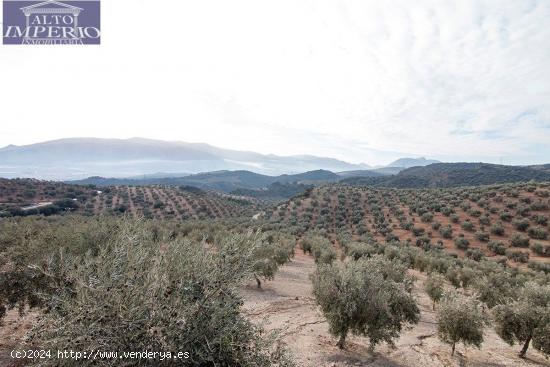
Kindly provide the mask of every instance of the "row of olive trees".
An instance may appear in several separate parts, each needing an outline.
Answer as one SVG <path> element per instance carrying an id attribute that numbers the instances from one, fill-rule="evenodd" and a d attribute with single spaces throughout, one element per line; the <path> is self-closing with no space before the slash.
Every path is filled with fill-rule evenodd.
<path id="1" fill-rule="evenodd" d="M 484 328 L 493 322 L 498 334 L 511 345 L 516 342 L 525 344 L 519 356 L 524 356 L 531 341 L 534 347 L 544 353 L 549 353 L 550 303 L 550 278 L 536 273 L 509 272 L 498 264 L 487 261 L 478 262 L 456 259 L 438 250 L 425 251 L 414 247 L 395 244 L 380 245 L 370 239 L 370 243 L 354 242 L 349 234 L 342 232 L 338 237 L 344 248 L 348 258 L 339 264 L 319 264 L 313 276 L 314 295 L 329 323 L 331 333 L 339 338 L 338 346 L 343 347 L 348 333 L 368 336 L 373 347 L 382 340 L 391 343 L 405 323 L 415 323 L 415 302 L 410 293 L 412 281 L 404 275 L 407 267 L 417 268 L 430 273 L 424 288 L 433 302 L 433 309 L 438 302 L 438 335 L 442 341 L 451 345 L 453 355 L 457 343 L 481 347 Z M 467 297 L 456 291 L 447 292 L 448 282 L 457 287 L 473 287 L 475 297 Z"/>
<path id="2" fill-rule="evenodd" d="M 519 353 L 519 357 L 524 357 L 531 342 L 536 349 L 546 354 L 550 354 L 550 286 L 541 286 L 534 283 L 527 283 L 520 291 L 519 299 L 495 307 L 492 312 L 497 334 L 510 345 L 519 343 L 523 345 Z M 433 286 L 437 280 L 432 279 L 431 284 L 426 287 L 431 298 L 441 300 L 438 310 L 438 333 L 441 340 L 452 345 L 452 354 L 454 354 L 456 343 L 461 342 L 466 345 L 473 345 L 479 348 L 483 341 L 483 330 L 490 322 L 489 316 L 484 314 L 482 304 L 474 298 L 462 296 L 455 293 L 442 295 L 441 287 Z"/>

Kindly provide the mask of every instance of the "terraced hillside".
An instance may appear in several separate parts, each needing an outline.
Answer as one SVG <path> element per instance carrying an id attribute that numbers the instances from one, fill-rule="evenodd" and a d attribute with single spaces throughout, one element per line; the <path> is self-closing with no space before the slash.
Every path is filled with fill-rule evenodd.
<path id="1" fill-rule="evenodd" d="M 121 214 L 126 213 L 136 216 L 143 216 L 147 218 L 184 220 L 189 219 L 210 219 L 243 216 L 252 216 L 257 210 L 259 202 L 254 199 L 210 191 L 204 191 L 193 187 L 156 185 L 150 186 L 118 186 L 97 188 L 93 185 L 81 186 L 71 185 L 55 182 L 32 180 L 0 180 L 0 216 L 16 216 L 38 214 L 50 215 L 65 212 L 75 212 L 88 215 L 105 214 Z"/>
<path id="2" fill-rule="evenodd" d="M 111 213 L 115 214 L 128 212 L 134 215 L 143 216 L 147 218 L 168 219 L 207 219 L 243 216 L 251 216 L 257 211 L 258 203 L 250 198 L 234 196 L 211 191 L 204 191 L 191 187 L 161 186 L 118 186 L 106 188 L 91 201 L 86 203 L 84 210 L 87 214 L 106 213 Z"/>
<path id="3" fill-rule="evenodd" d="M 93 186 L 82 186 L 68 185 L 61 182 L 51 181 L 45 181 L 33 179 L 6 179 L 0 178 L 0 204 L 7 206 L 25 206 L 35 202 L 53 201 L 65 198 L 77 198 L 82 201 L 88 200 L 97 193 Z"/>
<path id="4" fill-rule="evenodd" d="M 550 183 L 529 183 L 446 189 L 384 189 L 338 185 L 330 185 L 316 188 L 267 213 L 272 220 L 285 222 L 301 227 L 304 231 L 311 230 L 326 231 L 335 241 L 340 235 L 347 234 L 356 237 L 373 237 L 379 241 L 401 240 L 418 246 L 442 248 L 461 257 L 466 256 L 475 259 L 486 257 L 519 265 L 531 261 L 533 265 L 550 262 L 549 224 L 550 220 Z"/>

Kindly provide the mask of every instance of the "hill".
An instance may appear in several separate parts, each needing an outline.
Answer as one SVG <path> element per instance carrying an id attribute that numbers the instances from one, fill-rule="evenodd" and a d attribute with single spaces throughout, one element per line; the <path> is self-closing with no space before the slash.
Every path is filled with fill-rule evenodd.
<path id="1" fill-rule="evenodd" d="M 172 185 L 176 186 L 185 185 L 227 192 L 242 189 L 253 190 L 264 189 L 277 182 L 282 183 L 316 184 L 330 182 L 336 182 L 340 177 L 336 174 L 332 172 L 324 170 L 311 171 L 293 175 L 269 176 L 243 170 L 237 171 L 220 171 L 203 173 L 181 177 L 148 178 L 144 179 L 125 179 L 94 177 L 82 180 L 70 181 L 71 184 L 85 185 L 92 184 L 99 186 L 105 186 L 128 185 L 134 186 L 139 185 Z"/>
<path id="2" fill-rule="evenodd" d="M 367 178 L 369 177 L 351 178 L 342 180 L 343 183 L 354 185 L 381 187 L 410 188 L 449 187 L 484 185 L 505 183 L 524 182 L 532 180 L 539 181 L 550 181 L 550 172 L 532 167 L 510 166 L 481 163 L 437 163 L 422 167 L 414 167 L 406 169 L 393 176 Z"/>
<path id="3" fill-rule="evenodd" d="M 190 186 L 168 186 L 160 185 L 138 186 L 115 186 L 97 187 L 93 185 L 71 185 L 58 182 L 42 181 L 31 179 L 0 179 L 0 217 L 23 216 L 39 214 L 50 215 L 68 212 L 87 215 L 112 214 L 121 214 L 126 213 L 136 216 L 143 216 L 147 218 L 184 220 L 189 219 L 210 219 L 249 216 L 256 212 L 261 204 L 259 200 L 247 197 L 203 190 Z"/>
<path id="4" fill-rule="evenodd" d="M 155 140 L 139 138 L 123 139 L 69 138 L 22 146 L 10 146 L 0 149 L 0 173 L 8 178 L 23 177 L 64 180 L 95 176 L 118 177 L 127 177 L 154 174 L 158 172 L 169 174 L 180 172 L 194 173 L 225 170 L 247 170 L 262 174 L 275 175 L 321 169 L 337 171 L 365 169 L 370 167 L 363 164 L 352 164 L 331 158 L 306 155 L 286 156 L 266 155 L 253 152 L 224 149 L 205 144 Z"/>
<path id="5" fill-rule="evenodd" d="M 529 259 L 545 263 L 550 260 L 549 216 L 550 212 L 550 182 L 538 183 L 526 183 L 440 189 L 405 189 L 358 187 L 336 184 L 317 187 L 300 196 L 274 208 L 266 214 L 273 220 L 296 226 L 304 231 L 318 231 L 343 237 L 342 232 L 353 236 L 371 235 L 379 242 L 397 240 L 419 246 L 429 243 L 461 257 L 473 256 L 473 252 L 502 261 L 507 255 L 510 263 L 526 263 Z M 468 241 L 461 243 L 461 238 Z M 515 241 L 515 237 L 523 239 Z"/>

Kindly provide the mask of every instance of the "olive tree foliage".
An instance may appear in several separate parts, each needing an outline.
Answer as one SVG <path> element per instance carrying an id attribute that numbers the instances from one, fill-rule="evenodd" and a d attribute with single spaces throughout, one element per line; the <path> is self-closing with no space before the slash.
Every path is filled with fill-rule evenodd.
<path id="1" fill-rule="evenodd" d="M 397 262 L 391 262 L 376 256 L 370 259 L 362 259 L 336 264 L 319 264 L 316 271 L 312 276 L 314 296 L 328 322 L 331 334 L 339 338 L 338 347 L 344 349 L 346 338 L 349 332 L 354 334 L 367 336 L 370 340 L 371 349 L 383 341 L 393 346 L 393 340 L 399 336 L 404 325 L 409 323 L 413 324 L 419 322 L 419 308 L 409 291 L 410 285 L 405 279 L 403 270 L 397 266 Z"/>
<path id="2" fill-rule="evenodd" d="M 65 286 L 57 289 L 54 296 L 47 299 L 49 312 L 45 313 L 32 331 L 30 342 L 43 348 L 56 350 L 183 351 L 189 352 L 189 360 L 154 361 L 159 365 L 176 366 L 293 366 L 284 348 L 277 343 L 274 335 L 262 336 L 262 331 L 241 315 L 240 308 L 243 303 L 237 288 L 253 272 L 256 238 L 244 235 L 231 235 L 221 242 L 215 250 L 204 242 L 195 242 L 185 238 L 159 243 L 152 240 L 150 232 L 139 222 L 124 223 L 108 244 L 99 246 L 97 255 L 65 260 Z M 42 360 L 42 365 L 73 366 L 73 360 Z M 81 360 L 78 365 L 111 366 L 113 361 Z M 130 365 L 150 365 L 151 361 L 133 360 Z"/>
<path id="3" fill-rule="evenodd" d="M 516 342 L 524 344 L 518 356 L 524 357 L 531 342 L 534 348 L 546 354 L 550 354 L 550 285 L 543 286 L 533 282 L 529 282 L 520 290 L 517 300 L 494 308 L 494 318 L 496 326 L 496 332 L 503 340 L 512 346 Z"/>
<path id="4" fill-rule="evenodd" d="M 496 271 L 482 277 L 477 278 L 473 283 L 473 286 L 477 294 L 477 298 L 491 308 L 501 304 L 507 303 L 515 297 L 520 285 L 520 282 L 517 277 L 512 277 L 508 271 Z"/>
<path id="5" fill-rule="evenodd" d="M 460 342 L 466 345 L 473 345 L 480 348 L 483 341 L 483 332 L 485 325 L 485 318 L 483 314 L 482 308 L 478 301 L 472 298 L 460 295 L 456 293 L 450 293 L 445 295 L 439 305 L 437 313 L 438 323 L 438 336 L 441 341 L 451 345 L 451 355 L 454 355 L 456 344 Z"/>
<path id="6" fill-rule="evenodd" d="M 100 218 L 85 218 L 73 216 L 42 218 L 38 217 L 12 218 L 0 220 L 0 283 L 0 321 L 7 310 L 18 308 L 21 314 L 28 308 L 39 308 L 44 305 L 43 299 L 38 295 L 42 293 L 50 293 L 62 279 L 64 270 L 61 266 L 63 258 L 67 256 L 78 255 L 88 252 L 94 255 L 97 251 L 97 244 L 107 241 L 120 225 L 119 220 Z"/>
<path id="7" fill-rule="evenodd" d="M 252 257 L 254 261 L 253 270 L 253 274 L 259 288 L 261 288 L 261 283 L 260 276 L 270 280 L 274 278 L 275 274 L 280 266 L 288 262 L 294 255 L 295 239 L 291 236 L 287 236 L 281 233 L 268 233 L 257 237 L 256 243 Z M 245 241 L 249 240 L 245 236 Z"/>
<path id="8" fill-rule="evenodd" d="M 310 253 L 314 258 L 316 263 L 331 263 L 336 259 L 337 255 L 331 243 L 327 238 L 320 235 L 316 233 L 312 233 L 307 235 L 302 238 L 301 243 L 301 247 L 304 253 Z"/>
<path id="9" fill-rule="evenodd" d="M 440 301 L 444 293 L 444 289 L 446 281 L 445 277 L 441 275 L 436 273 L 431 273 L 428 277 L 425 283 L 425 289 L 428 295 L 433 303 L 433 308 L 435 311 L 435 304 Z"/>

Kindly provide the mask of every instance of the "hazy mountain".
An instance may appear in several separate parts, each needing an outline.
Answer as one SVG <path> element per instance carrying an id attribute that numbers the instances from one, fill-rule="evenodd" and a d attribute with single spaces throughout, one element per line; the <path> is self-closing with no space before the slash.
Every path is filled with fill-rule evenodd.
<path id="1" fill-rule="evenodd" d="M 403 167 L 381 167 L 383 168 L 378 168 L 370 170 L 371 172 L 376 173 L 380 175 L 386 176 L 391 175 L 395 175 L 404 170 L 405 169 L 407 168 Z"/>
<path id="2" fill-rule="evenodd" d="M 401 158 L 387 165 L 387 167 L 396 167 L 409 168 L 419 166 L 425 166 L 436 163 L 442 163 L 439 161 L 431 159 L 427 159 L 423 157 L 420 158 Z"/>
<path id="3" fill-rule="evenodd" d="M 511 166 L 480 163 L 437 163 L 422 167 L 414 167 L 401 171 L 399 174 L 390 176 L 369 178 L 370 177 L 357 177 L 345 179 L 341 181 L 348 184 L 387 187 L 409 188 L 450 187 L 483 185 L 504 183 L 523 182 L 532 180 L 541 181 L 550 181 L 550 171 L 548 171 L 542 166 Z"/>
<path id="4" fill-rule="evenodd" d="M 303 185 L 317 184 L 331 182 L 336 182 L 340 177 L 334 173 L 324 170 L 318 170 L 292 175 L 269 176 L 247 171 L 239 170 L 241 171 L 222 171 L 203 173 L 182 177 L 176 177 L 133 179 L 90 177 L 86 179 L 67 182 L 73 184 L 86 185 L 90 184 L 100 186 L 133 185 L 167 185 L 190 186 L 206 189 L 218 190 L 228 192 L 240 189 L 265 189 L 275 183 L 285 184 L 292 183 Z"/>
<path id="5" fill-rule="evenodd" d="M 285 173 L 295 173 L 320 169 L 335 171 L 366 169 L 370 166 L 353 164 L 331 158 L 304 155 L 294 156 L 286 156 L 266 155 L 253 152 L 239 151 L 218 148 L 207 144 L 163 141 L 138 138 L 122 139 L 70 138 L 23 146 L 10 146 L 0 149 L 0 177 L 32 177 L 50 179 L 69 179 L 93 176 L 126 177 L 155 174 L 162 171 L 169 175 L 180 172 L 194 173 L 225 170 L 244 170 L 271 175 L 279 175 Z"/>
<path id="6" fill-rule="evenodd" d="M 337 174 L 340 178 L 361 177 L 376 177 L 383 176 L 383 174 L 375 171 L 377 171 L 377 169 L 373 169 L 371 170 L 360 170 L 348 171 L 338 172 Z"/>

